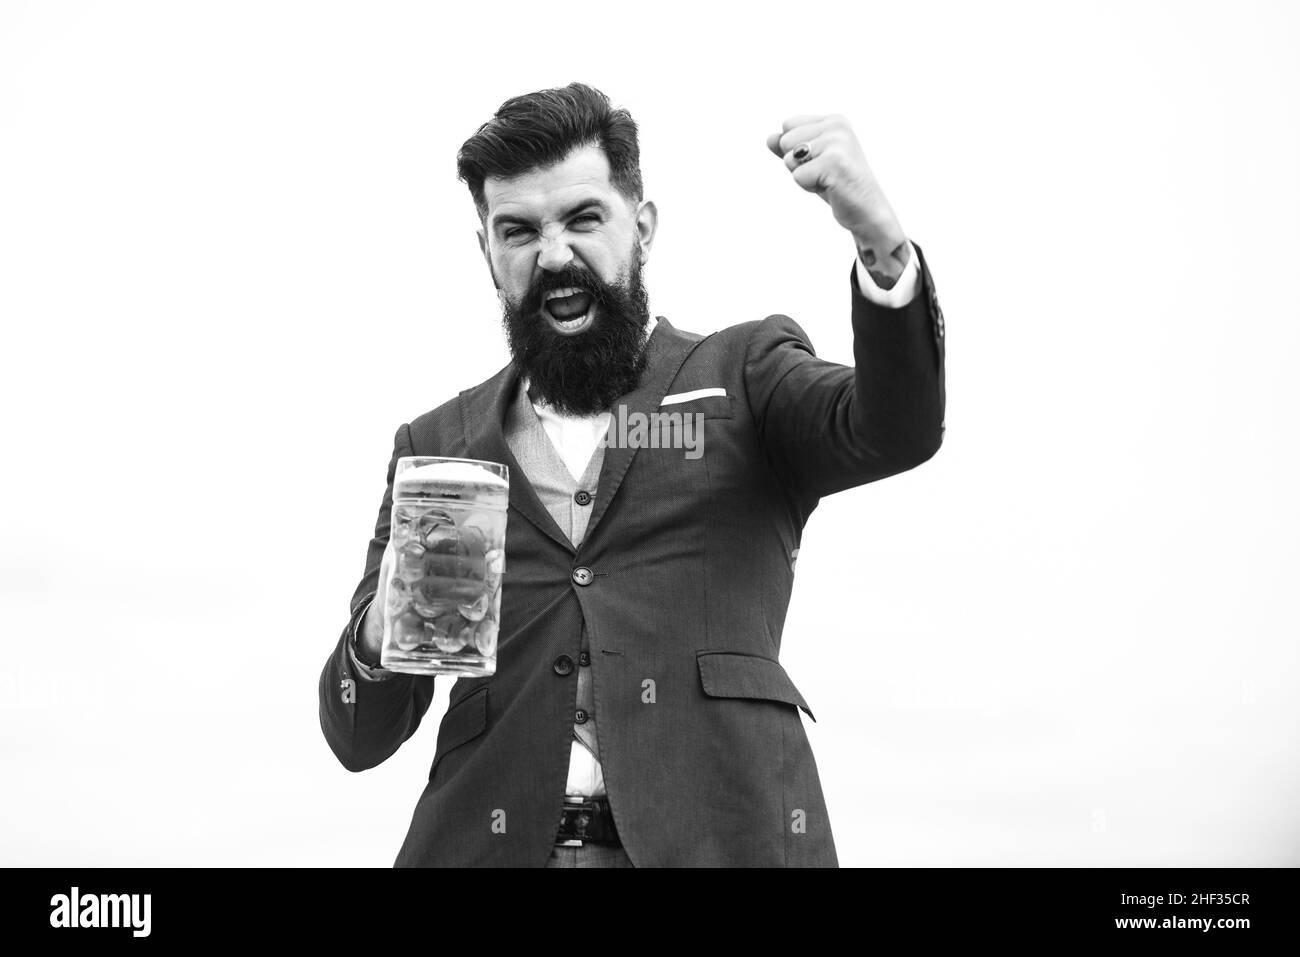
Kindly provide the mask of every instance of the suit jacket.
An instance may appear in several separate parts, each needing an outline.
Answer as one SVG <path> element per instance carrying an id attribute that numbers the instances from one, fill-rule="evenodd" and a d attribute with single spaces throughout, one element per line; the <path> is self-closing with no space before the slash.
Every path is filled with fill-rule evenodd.
<path id="1" fill-rule="evenodd" d="M 506 445 L 501 424 L 519 379 L 513 366 L 397 429 L 386 489 L 350 620 L 320 676 L 320 721 L 327 742 L 344 767 L 357 772 L 382 763 L 416 731 L 434 695 L 432 677 L 404 675 L 373 683 L 355 674 L 346 647 L 374 592 L 389 530 L 393 475 L 400 455 L 437 455 L 505 462 L 511 478 L 497 673 L 489 678 L 456 679 L 438 733 L 435 755 L 395 866 L 544 865 L 552 849 L 567 777 L 578 670 L 555 665 L 562 655 L 577 661 L 582 624 L 588 628 L 600 750 L 608 797 L 626 852 L 637 866 L 836 865 L 831 827 L 801 714 L 814 714 L 778 660 L 802 528 L 821 497 L 913 468 L 941 447 L 945 404 L 943 319 L 922 251 L 921 287 L 909 305 L 895 309 L 872 304 L 850 279 L 855 368 L 819 360 L 802 328 L 779 314 L 703 336 L 678 330 L 662 317 L 648 340 L 648 366 L 637 388 L 616 403 L 614 415 L 655 412 L 666 394 L 725 389 L 664 409 L 703 415 L 703 455 L 691 458 L 680 449 L 608 447 L 585 538 L 576 551 L 544 509 Z"/>

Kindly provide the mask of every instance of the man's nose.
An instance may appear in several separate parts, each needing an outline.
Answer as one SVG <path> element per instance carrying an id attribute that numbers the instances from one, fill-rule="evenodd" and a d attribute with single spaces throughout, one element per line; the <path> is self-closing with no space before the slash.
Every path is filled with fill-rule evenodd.
<path id="1" fill-rule="evenodd" d="M 561 237 L 550 237 L 543 235 L 541 239 L 541 247 L 538 261 L 538 265 L 541 269 L 554 272 L 565 268 L 573 259 L 573 254 L 567 242 Z"/>

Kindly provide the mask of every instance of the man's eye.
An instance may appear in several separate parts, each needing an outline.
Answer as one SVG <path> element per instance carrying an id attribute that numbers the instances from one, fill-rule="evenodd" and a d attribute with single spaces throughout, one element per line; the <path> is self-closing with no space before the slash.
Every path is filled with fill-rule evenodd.
<path id="1" fill-rule="evenodd" d="M 531 230 L 523 227 L 514 227 L 506 229 L 504 235 L 507 240 L 521 239 L 532 233 Z"/>
<path id="2" fill-rule="evenodd" d="M 594 213 L 585 213 L 576 217 L 572 222 L 576 224 L 595 224 L 600 222 L 600 219 L 598 215 Z"/>

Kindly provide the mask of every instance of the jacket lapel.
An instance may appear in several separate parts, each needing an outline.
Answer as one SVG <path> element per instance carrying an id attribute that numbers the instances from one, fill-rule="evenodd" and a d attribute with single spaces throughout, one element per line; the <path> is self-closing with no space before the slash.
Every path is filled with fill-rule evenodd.
<path id="1" fill-rule="evenodd" d="M 631 392 L 615 401 L 611 409 L 610 436 L 617 430 L 622 406 L 628 419 L 637 412 L 647 415 L 658 410 L 662 400 L 685 359 L 703 337 L 679 332 L 664 317 L 659 317 L 647 344 L 647 363 L 638 386 Z M 592 512 L 583 541 L 590 542 L 600 521 L 617 492 L 637 450 L 610 442 L 606 449 Z"/>
<path id="2" fill-rule="evenodd" d="M 459 394 L 461 412 L 469 454 L 474 458 L 505 464 L 509 471 L 509 504 L 545 534 L 572 554 L 575 550 L 572 544 L 543 505 L 510 449 L 505 437 L 503 427 L 508 406 L 518 386 L 519 376 L 512 363 L 482 384 Z"/>

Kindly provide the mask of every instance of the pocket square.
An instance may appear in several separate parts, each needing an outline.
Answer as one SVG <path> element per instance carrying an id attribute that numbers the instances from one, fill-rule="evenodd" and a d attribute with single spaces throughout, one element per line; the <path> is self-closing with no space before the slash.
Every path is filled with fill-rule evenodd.
<path id="1" fill-rule="evenodd" d="M 660 404 L 662 406 L 672 405 L 712 396 L 727 396 L 726 389 L 719 387 L 714 387 L 693 390 L 686 392 L 665 395 Z"/>

